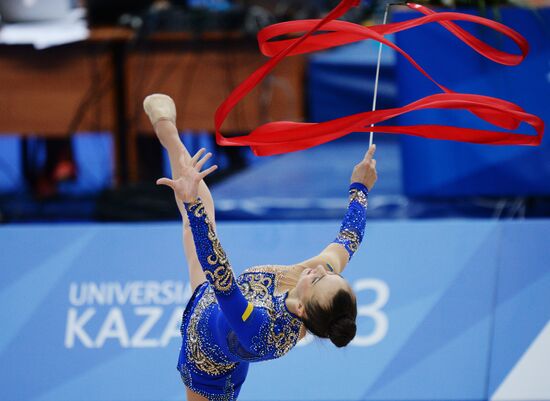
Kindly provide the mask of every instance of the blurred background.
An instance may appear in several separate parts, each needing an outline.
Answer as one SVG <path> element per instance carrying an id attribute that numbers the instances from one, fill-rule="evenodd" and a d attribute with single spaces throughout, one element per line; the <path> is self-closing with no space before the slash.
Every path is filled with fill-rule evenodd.
<path id="1" fill-rule="evenodd" d="M 233 89 L 268 59 L 258 51 L 255 34 L 265 26 L 282 21 L 322 17 L 339 2 L 332 0 L 132 0 L 0 0 L 0 293 L 2 401 L 37 400 L 183 400 L 185 395 L 175 369 L 179 344 L 179 319 L 190 293 L 181 247 L 179 215 L 170 190 L 154 186 L 157 178 L 170 175 L 167 156 L 156 139 L 141 104 L 146 95 L 159 92 L 169 94 L 176 101 L 181 139 L 192 154 L 206 146 L 220 168 L 207 182 L 213 194 L 221 240 L 236 271 L 262 263 L 292 264 L 316 254 L 334 238 L 346 209 L 350 172 L 368 148 L 368 134 L 357 133 L 314 148 L 281 156 L 257 157 L 247 148 L 217 146 L 214 139 L 214 111 Z M 369 197 L 367 237 L 346 273 L 359 296 L 359 335 L 347 350 L 336 350 L 324 342 L 307 338 L 286 358 L 252 366 L 242 400 L 550 400 L 550 245 L 550 141 L 546 136 L 539 147 L 474 145 L 376 133 L 379 181 Z M 544 0 L 443 1 L 423 3 L 437 10 L 470 13 L 496 20 L 520 32 L 530 43 L 530 54 L 520 66 L 506 67 L 484 59 L 435 23 L 387 37 L 407 52 L 439 82 L 457 92 L 483 94 L 511 101 L 550 122 L 550 3 Z M 223 128 L 226 135 L 241 135 L 268 121 L 324 121 L 372 109 L 379 44 L 365 41 L 317 53 L 287 58 L 230 114 Z M 376 108 L 399 107 L 439 90 L 392 49 L 382 48 Z M 434 110 L 411 113 L 389 122 L 401 125 L 440 124 L 489 129 L 466 113 Z M 365 1 L 341 18 L 367 26 L 383 23 L 385 1 Z M 512 43 L 483 27 L 468 23 L 459 25 L 499 49 L 518 53 Z M 391 6 L 388 23 L 419 17 L 404 6 Z M 518 131 L 531 134 L 528 126 Z"/>

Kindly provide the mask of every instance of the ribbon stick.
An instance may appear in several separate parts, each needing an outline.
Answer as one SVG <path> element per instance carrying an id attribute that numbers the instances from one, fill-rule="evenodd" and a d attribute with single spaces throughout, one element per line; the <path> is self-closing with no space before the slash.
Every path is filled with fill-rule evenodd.
<path id="1" fill-rule="evenodd" d="M 382 42 L 380 42 L 378 52 L 377 64 L 376 71 L 374 91 L 373 100 L 372 111 L 376 110 L 377 97 L 378 91 L 379 76 L 381 63 L 382 50 L 383 46 Z M 406 3 L 387 3 L 385 9 L 383 21 L 383 25 L 386 25 L 390 7 L 393 5 L 406 5 Z M 373 142 L 373 132 L 371 130 L 369 140 L 369 149 Z M 375 125 L 373 124 L 370 126 L 372 127 Z"/>
<path id="2" fill-rule="evenodd" d="M 215 116 L 216 140 L 218 144 L 226 146 L 250 146 L 255 154 L 260 156 L 278 154 L 301 150 L 328 142 L 354 132 L 380 132 L 412 135 L 426 138 L 496 145 L 526 145 L 535 146 L 541 144 L 545 123 L 538 117 L 525 111 L 519 105 L 497 98 L 478 95 L 456 93 L 437 82 L 409 55 L 398 46 L 385 39 L 384 35 L 400 32 L 429 23 L 437 23 L 481 55 L 497 63 L 510 66 L 520 64 L 528 53 L 528 43 L 519 33 L 500 23 L 476 16 L 452 12 L 437 13 L 423 6 L 413 3 L 405 4 L 412 10 L 420 12 L 422 16 L 406 21 L 367 27 L 337 19 L 351 8 L 359 4 L 359 0 L 343 0 L 323 19 L 292 21 L 268 26 L 258 33 L 259 50 L 270 59 L 240 84 L 217 109 Z M 285 121 L 267 123 L 255 129 L 247 135 L 229 138 L 222 135 L 221 130 L 224 121 L 233 108 L 285 57 L 313 52 L 355 42 L 361 40 L 375 40 L 393 49 L 404 57 L 420 72 L 437 86 L 443 93 L 431 95 L 399 108 L 369 111 L 321 123 L 301 123 Z M 400 115 L 423 109 L 433 109 L 466 110 L 483 120 L 503 129 L 516 130 L 523 122 L 533 127 L 535 135 L 435 125 L 391 126 L 375 125 Z M 505 36 L 516 44 L 521 54 L 503 52 L 491 46 L 457 26 L 453 21 L 467 21 L 486 26 Z M 291 39 L 276 39 L 290 34 Z"/>

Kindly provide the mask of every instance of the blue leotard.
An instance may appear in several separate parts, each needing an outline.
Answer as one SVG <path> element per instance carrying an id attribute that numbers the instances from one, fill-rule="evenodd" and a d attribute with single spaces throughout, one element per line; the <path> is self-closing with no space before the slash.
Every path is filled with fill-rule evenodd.
<path id="1" fill-rule="evenodd" d="M 290 312 L 286 305 L 288 291 L 283 291 L 279 282 L 287 266 L 260 266 L 248 269 L 236 278 L 225 253 L 209 220 L 201 200 L 197 200 L 185 205 L 199 260 L 208 280 L 196 288 L 184 311 L 181 328 L 183 340 L 178 363 L 178 369 L 186 386 L 212 401 L 235 401 L 247 374 L 249 363 L 277 358 L 285 354 L 296 345 L 304 328 L 299 317 Z M 358 247 L 364 235 L 368 191 L 364 185 L 355 183 L 350 186 L 350 203 L 338 235 L 334 241 L 344 246 L 351 257 Z"/>

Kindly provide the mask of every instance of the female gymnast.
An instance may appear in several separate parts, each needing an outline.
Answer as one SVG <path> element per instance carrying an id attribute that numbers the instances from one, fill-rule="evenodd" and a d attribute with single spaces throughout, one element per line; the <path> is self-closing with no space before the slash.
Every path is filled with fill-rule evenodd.
<path id="1" fill-rule="evenodd" d="M 249 268 L 236 278 L 217 237 L 213 199 L 203 179 L 218 167 L 213 166 L 201 172 L 203 165 L 212 156 L 203 149 L 191 157 L 179 138 L 176 126 L 176 110 L 172 99 L 165 95 L 156 94 L 147 97 L 144 102 L 144 108 L 161 143 L 168 151 L 173 179 L 161 178 L 156 184 L 172 187 L 184 224 L 183 240 L 193 294 L 184 311 L 181 329 L 183 339 L 177 367 L 186 386 L 187 401 L 235 401 L 247 374 L 249 363 L 277 358 L 287 353 L 308 332 L 322 338 L 329 338 L 338 348 L 347 345 L 355 336 L 357 311 L 355 294 L 344 278 L 340 275 L 363 239 L 366 219 L 367 196 L 377 179 L 374 145 L 370 147 L 364 158 L 353 170 L 349 192 L 349 206 L 336 239 L 317 256 L 290 266 L 260 266 Z"/>

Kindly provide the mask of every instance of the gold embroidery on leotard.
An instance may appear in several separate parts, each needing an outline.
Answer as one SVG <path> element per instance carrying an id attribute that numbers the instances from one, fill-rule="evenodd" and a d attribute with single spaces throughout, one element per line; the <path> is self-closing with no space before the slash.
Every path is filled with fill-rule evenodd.
<path id="1" fill-rule="evenodd" d="M 366 208 L 368 205 L 368 199 L 364 192 L 360 190 L 354 188 L 349 191 L 349 200 L 350 202 L 354 200 L 358 201 L 362 206 Z"/>
<path id="2" fill-rule="evenodd" d="M 269 320 L 255 338 L 256 346 L 254 350 L 260 354 L 272 348 L 275 359 L 282 356 L 295 346 L 298 340 L 303 324 L 298 318 L 288 312 L 284 304 L 279 310 L 274 301 L 274 297 L 282 297 L 289 290 L 283 291 L 282 287 L 277 290 L 279 286 L 287 287 L 281 283 L 295 283 L 303 267 L 297 267 L 293 270 L 288 271 L 289 267 L 269 266 L 261 266 L 248 269 L 240 276 L 238 286 L 245 298 L 255 308 L 259 307 L 265 308 L 269 316 Z M 211 288 L 207 288 L 191 315 L 187 331 L 187 346 L 186 351 L 189 359 L 198 370 L 213 375 L 220 375 L 230 371 L 237 365 L 226 359 L 225 362 L 218 362 L 212 359 L 215 351 L 216 359 L 220 358 L 220 353 L 216 350 L 206 346 L 201 339 L 206 335 L 199 332 L 198 326 L 202 315 L 211 304 L 216 303 L 215 295 Z"/>
<path id="3" fill-rule="evenodd" d="M 198 218 L 203 218 L 207 228 L 206 236 L 197 241 L 194 234 L 197 249 L 201 248 L 202 252 L 197 251 L 197 255 L 204 255 L 200 259 L 204 258 L 211 268 L 203 266 L 207 278 L 216 291 L 228 293 L 234 289 L 234 276 L 226 254 L 220 244 L 202 201 L 199 198 L 187 206 L 189 213 Z M 204 265 L 204 259 L 200 262 Z"/>
<path id="4" fill-rule="evenodd" d="M 192 362 L 197 369 L 211 375 L 220 375 L 228 372 L 235 368 L 236 364 L 226 359 L 223 363 L 211 359 L 205 350 L 205 346 L 201 339 L 206 338 L 207 334 L 199 332 L 198 326 L 202 315 L 210 305 L 216 302 L 214 292 L 208 287 L 199 301 L 190 317 L 189 324 L 187 330 L 187 342 L 186 351 L 187 359 Z M 224 356 L 220 351 L 215 353 L 219 358 Z M 213 352 L 215 351 L 211 347 L 208 351 Z"/>
<path id="5" fill-rule="evenodd" d="M 304 268 L 298 268 L 297 271 L 291 270 L 291 267 L 267 266 L 259 266 L 245 270 L 246 280 L 240 286 L 241 290 L 247 299 L 255 304 L 255 306 L 261 306 L 267 309 L 270 318 L 268 324 L 266 337 L 258 336 L 257 341 L 260 342 L 267 341 L 265 345 L 258 345 L 259 349 L 266 346 L 274 348 L 274 357 L 277 358 L 285 354 L 297 344 L 302 324 L 300 320 L 289 313 L 284 305 L 282 309 L 283 314 L 279 315 L 275 310 L 273 299 L 269 292 L 269 288 L 273 285 L 275 290 L 285 280 L 297 281 L 296 274 Z M 280 323 L 277 327 L 276 323 L 278 319 L 284 319 Z M 287 292 L 283 291 L 281 295 Z"/>
<path id="6" fill-rule="evenodd" d="M 269 345 L 273 346 L 275 349 L 275 357 L 277 358 L 284 355 L 294 347 L 299 338 L 300 329 L 302 324 L 297 318 L 293 318 L 286 324 L 282 326 L 282 331 L 276 334 L 274 322 L 276 317 L 271 315 L 271 322 L 270 332 L 267 340 Z"/>
<path id="7" fill-rule="evenodd" d="M 251 274 L 246 276 L 246 280 L 244 280 L 239 283 L 239 287 L 243 295 L 248 301 L 253 303 L 255 306 L 267 308 L 271 308 L 273 304 L 269 289 L 272 285 L 273 279 L 269 276 L 262 274 Z"/>
<path id="8" fill-rule="evenodd" d="M 206 215 L 205 220 L 208 226 L 208 239 L 211 243 L 214 254 L 207 257 L 207 263 L 212 266 L 220 265 L 213 272 L 209 271 L 204 271 L 207 278 L 217 291 L 224 292 L 228 292 L 232 289 L 234 276 L 226 254 L 221 245 L 207 216 Z"/>
<path id="9" fill-rule="evenodd" d="M 199 218 L 205 215 L 206 211 L 204 206 L 199 197 L 195 201 L 189 204 L 189 210 L 194 213 L 195 217 Z"/>
<path id="10" fill-rule="evenodd" d="M 246 269 L 243 273 L 271 273 L 274 277 L 274 295 L 280 295 L 295 287 L 301 273 L 305 267 L 298 265 L 287 266 L 275 265 L 266 265 L 262 266 L 257 266 Z"/>
<path id="11" fill-rule="evenodd" d="M 231 289 L 233 281 L 233 275 L 230 270 L 231 268 L 227 266 L 218 266 L 213 273 L 209 271 L 204 271 L 205 275 L 209 281 L 209 282 L 213 284 L 217 291 L 226 292 Z"/>
<path id="12" fill-rule="evenodd" d="M 343 229 L 345 230 L 340 231 L 337 237 L 337 240 L 342 243 L 346 243 L 347 244 L 349 248 L 353 253 L 357 251 L 359 247 L 361 241 L 360 240 L 359 234 L 353 231 L 348 229 Z"/>

